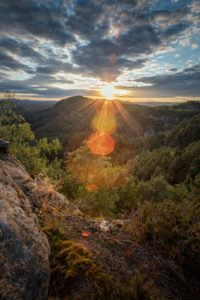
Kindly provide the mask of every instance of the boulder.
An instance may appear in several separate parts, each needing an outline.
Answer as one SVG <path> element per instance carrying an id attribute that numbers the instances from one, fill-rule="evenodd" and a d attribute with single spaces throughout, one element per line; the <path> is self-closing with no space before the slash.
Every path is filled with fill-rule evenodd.
<path id="1" fill-rule="evenodd" d="M 0 300 L 39 300 L 47 299 L 50 273 L 49 270 L 49 259 L 50 247 L 46 235 L 41 231 L 37 217 L 32 211 L 29 199 L 26 196 L 14 177 L 25 176 L 29 176 L 21 164 L 9 153 L 5 154 L 5 150 L 4 143 L 0 141 Z"/>

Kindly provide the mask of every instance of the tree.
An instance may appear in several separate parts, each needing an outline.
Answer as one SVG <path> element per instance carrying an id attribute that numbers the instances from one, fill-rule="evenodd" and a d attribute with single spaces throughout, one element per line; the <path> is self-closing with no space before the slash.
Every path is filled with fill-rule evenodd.
<path id="1" fill-rule="evenodd" d="M 86 185 L 95 184 L 99 188 L 108 189 L 119 186 L 128 180 L 128 168 L 124 165 L 115 165 L 114 167 L 109 156 L 103 156 L 92 153 L 89 149 L 86 143 L 84 142 L 81 147 L 74 151 L 69 153 L 66 162 L 68 168 L 72 175 L 79 180 L 80 183 Z"/>
<path id="2" fill-rule="evenodd" d="M 37 141 L 29 123 L 24 120 L 23 116 L 16 114 L 13 110 L 15 103 L 10 99 L 14 99 L 14 94 L 6 93 L 3 99 L 0 104 L 0 110 L 1 114 L 0 119 L 0 134 L 1 138 L 9 141 L 11 145 L 11 150 L 16 157 L 24 164 L 31 176 L 36 176 L 41 172 L 45 172 L 49 164 L 55 159 L 57 155 L 59 150 L 61 150 L 61 145 L 58 139 L 48 142 L 47 139 L 42 139 Z"/>

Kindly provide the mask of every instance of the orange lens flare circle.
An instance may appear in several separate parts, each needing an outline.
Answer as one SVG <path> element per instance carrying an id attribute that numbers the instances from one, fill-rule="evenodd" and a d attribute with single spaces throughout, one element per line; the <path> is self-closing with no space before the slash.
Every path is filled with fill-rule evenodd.
<path id="1" fill-rule="evenodd" d="M 81 236 L 85 238 L 88 237 L 89 237 L 89 233 L 87 232 L 83 232 L 82 231 Z"/>
<path id="2" fill-rule="evenodd" d="M 109 154 L 113 152 L 115 147 L 115 142 L 113 138 L 108 134 L 104 132 L 94 132 L 96 133 L 91 134 L 90 138 L 88 139 L 87 144 L 91 152 L 92 152 L 95 154 L 102 155 L 104 156 Z"/>
<path id="3" fill-rule="evenodd" d="M 98 186 L 95 184 L 89 184 L 91 185 L 87 185 L 86 188 L 88 191 L 95 191 L 99 190 Z"/>

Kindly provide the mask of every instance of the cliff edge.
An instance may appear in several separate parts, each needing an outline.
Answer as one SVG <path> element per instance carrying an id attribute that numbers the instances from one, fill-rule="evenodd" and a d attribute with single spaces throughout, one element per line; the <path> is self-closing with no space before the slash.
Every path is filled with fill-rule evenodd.
<path id="1" fill-rule="evenodd" d="M 24 168 L 20 163 L 9 151 L 9 143 L 0 139 L 0 299 L 5 300 L 16 300 L 23 299 L 27 300 L 38 299 L 47 299 L 50 273 L 49 270 L 49 259 L 50 249 L 47 237 L 40 229 L 39 223 L 37 217 L 32 211 L 31 205 L 29 200 L 18 183 L 17 177 L 26 180 L 29 176 Z"/>

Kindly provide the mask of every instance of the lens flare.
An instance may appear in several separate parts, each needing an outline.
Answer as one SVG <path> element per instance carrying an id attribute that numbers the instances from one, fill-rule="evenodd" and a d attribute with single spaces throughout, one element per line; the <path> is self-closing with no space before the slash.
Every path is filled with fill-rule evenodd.
<path id="1" fill-rule="evenodd" d="M 83 232 L 82 231 L 81 236 L 85 238 L 89 237 L 89 233 L 87 232 Z"/>
<path id="2" fill-rule="evenodd" d="M 111 134 L 115 132 L 116 130 L 116 121 L 114 116 L 110 113 L 108 111 L 104 113 L 103 111 L 101 112 L 96 114 L 91 124 L 92 129 L 95 131 L 102 131 L 106 133 Z"/>
<path id="3" fill-rule="evenodd" d="M 91 135 L 89 139 L 88 138 L 87 144 L 91 152 L 95 154 L 102 155 L 107 155 L 114 151 L 115 143 L 114 139 L 106 133 L 104 132 L 96 132 L 92 134 Z"/>
<path id="4" fill-rule="evenodd" d="M 124 92 L 114 88 L 113 84 L 107 84 L 102 88 L 102 92 L 106 97 L 105 101 L 97 100 L 88 103 L 77 110 L 76 113 L 80 112 L 84 109 L 91 113 L 93 109 L 91 126 L 93 130 L 93 132 L 85 142 L 86 132 L 78 132 L 77 135 L 72 140 L 67 149 L 67 167 L 71 174 L 77 179 L 80 184 L 84 185 L 88 192 L 97 191 L 103 189 L 107 190 L 118 187 L 127 182 L 133 172 L 134 164 L 134 152 L 131 146 L 127 144 L 126 140 L 121 139 L 118 137 L 115 143 L 115 139 L 111 135 L 116 132 L 118 118 L 114 115 L 120 113 L 130 129 L 134 134 L 134 136 L 139 136 L 142 130 L 139 125 L 126 110 L 119 101 L 110 101 L 108 100 L 114 97 L 114 94 L 122 94 Z M 118 164 L 113 164 L 111 160 L 116 160 Z M 96 114 L 94 116 L 94 109 L 96 110 Z M 112 156 L 107 156 L 112 153 Z"/>
<path id="5" fill-rule="evenodd" d="M 113 115 L 117 114 L 119 110 L 118 109 L 115 102 L 114 101 L 104 100 L 106 101 L 99 100 L 98 102 L 98 100 L 94 102 L 93 107 L 94 107 L 96 111 L 100 113 L 101 111 L 105 109 L 110 113 Z"/>
<path id="6" fill-rule="evenodd" d="M 111 64 L 115 64 L 117 61 L 117 55 L 113 53 L 109 56 L 109 60 Z"/>
<path id="7" fill-rule="evenodd" d="M 118 25 L 115 29 L 115 38 L 117 39 L 119 36 L 120 31 L 120 27 Z"/>
<path id="8" fill-rule="evenodd" d="M 88 191 L 95 191 L 99 190 L 98 186 L 95 184 L 89 184 L 91 185 L 87 185 L 86 188 Z"/>

